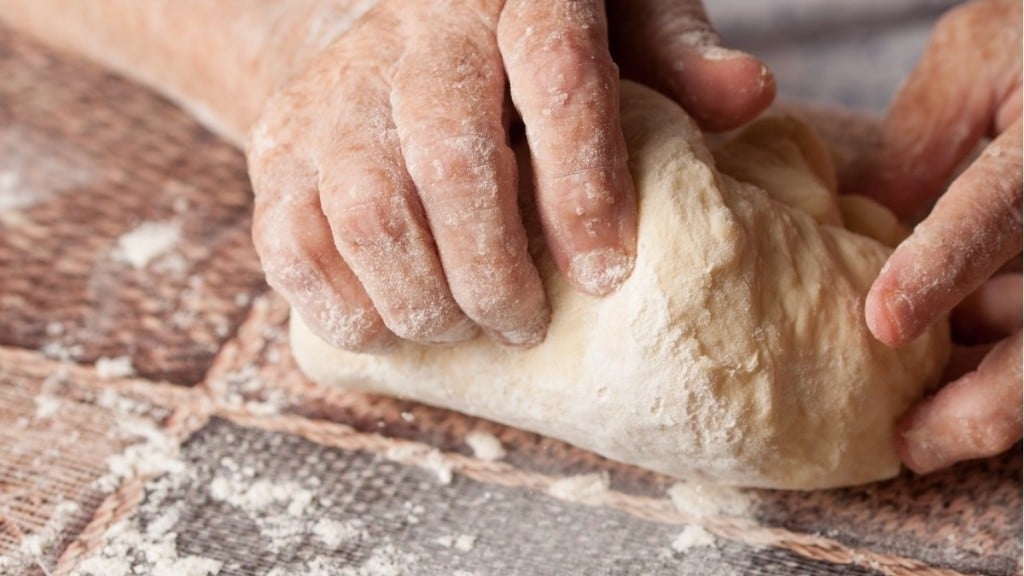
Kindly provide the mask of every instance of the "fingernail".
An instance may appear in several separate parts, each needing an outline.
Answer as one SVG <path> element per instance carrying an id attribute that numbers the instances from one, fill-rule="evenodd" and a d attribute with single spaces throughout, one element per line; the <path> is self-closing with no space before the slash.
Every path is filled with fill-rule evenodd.
<path id="1" fill-rule="evenodd" d="M 574 282 L 584 291 L 592 295 L 603 296 L 613 291 L 620 286 L 631 273 L 635 263 L 635 257 L 617 249 L 600 249 L 576 255 L 572 259 L 570 265 L 570 275 Z"/>
<path id="2" fill-rule="evenodd" d="M 702 45 L 695 47 L 702 58 L 707 61 L 720 61 L 738 59 L 747 55 L 743 52 L 715 45 Z"/>
<path id="3" fill-rule="evenodd" d="M 908 328 L 905 324 L 904 320 L 912 317 L 912 310 L 908 299 L 903 293 L 894 293 L 885 303 L 886 314 L 893 341 L 897 345 L 901 345 L 907 341 L 908 332 Z"/>
<path id="4" fill-rule="evenodd" d="M 520 348 L 528 348 L 540 344 L 545 339 L 548 326 L 550 322 L 550 309 L 545 306 L 541 313 L 526 326 L 520 329 L 508 330 L 501 332 L 490 330 L 486 333 L 495 340 L 505 345 Z"/>
<path id="5" fill-rule="evenodd" d="M 918 474 L 925 474 L 943 467 L 947 464 L 939 452 L 936 445 L 933 441 L 933 435 L 926 429 L 915 421 L 913 413 L 905 418 L 897 430 L 898 438 L 897 449 L 903 462 L 913 471 Z"/>
<path id="6" fill-rule="evenodd" d="M 878 339 L 889 346 L 899 346 L 905 343 L 904 337 L 905 331 L 899 319 L 909 316 L 909 304 L 904 296 L 894 293 L 883 293 L 879 299 L 877 295 L 874 299 L 874 313 L 867 314 L 866 320 L 871 333 Z"/>

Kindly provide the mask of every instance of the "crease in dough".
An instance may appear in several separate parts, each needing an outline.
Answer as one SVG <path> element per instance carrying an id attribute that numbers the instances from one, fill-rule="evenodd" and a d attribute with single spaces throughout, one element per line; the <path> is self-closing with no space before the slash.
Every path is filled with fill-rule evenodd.
<path id="1" fill-rule="evenodd" d="M 895 476 L 900 466 L 892 441 L 894 421 L 938 379 L 949 353 L 948 327 L 941 322 L 905 348 L 891 350 L 872 338 L 863 319 L 863 297 L 903 230 L 887 210 L 865 199 L 839 200 L 829 155 L 810 129 L 792 118 L 763 119 L 711 152 L 693 121 L 677 105 L 649 89 L 623 81 L 622 118 L 640 209 L 637 261 L 632 275 L 617 292 L 600 299 L 574 292 L 544 252 L 530 203 L 528 155 L 518 151 L 524 208 L 534 255 L 554 311 L 545 342 L 527 350 L 504 348 L 483 337 L 451 347 L 427 347 L 406 343 L 385 357 L 339 351 L 319 339 L 293 313 L 290 332 L 294 355 L 303 372 L 323 384 L 403 397 L 481 417 L 558 438 L 613 459 L 679 477 L 730 485 L 790 489 L 813 489 L 865 483 Z"/>

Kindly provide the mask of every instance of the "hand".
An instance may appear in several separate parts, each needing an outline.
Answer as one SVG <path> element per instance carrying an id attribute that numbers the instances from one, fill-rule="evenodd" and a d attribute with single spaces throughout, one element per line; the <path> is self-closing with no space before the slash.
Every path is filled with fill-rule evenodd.
<path id="1" fill-rule="evenodd" d="M 282 293 L 316 333 L 338 347 L 360 351 L 385 350 L 400 338 L 425 343 L 447 343 L 472 337 L 479 328 L 506 344 L 531 345 L 543 339 L 549 318 L 545 292 L 530 256 L 517 205 L 516 167 L 506 132 L 515 111 L 524 121 L 535 170 L 537 204 L 548 247 L 560 269 L 578 289 L 598 296 L 614 290 L 631 271 L 635 251 L 636 209 L 618 111 L 618 71 L 610 56 L 604 3 L 599 0 L 455 0 L 444 3 L 384 0 L 317 56 L 269 102 L 251 134 L 247 154 L 256 197 L 253 238 L 270 284 Z M 617 47 L 638 78 L 656 81 L 710 127 L 727 128 L 749 119 L 770 103 L 775 89 L 770 77 L 756 59 L 719 48 L 698 1 L 615 1 Z M 506 101 L 506 77 L 512 102 Z"/>
<path id="2" fill-rule="evenodd" d="M 976 0 L 952 10 L 938 22 L 921 62 L 895 100 L 883 128 L 882 145 L 860 171 L 868 177 L 858 191 L 876 198 L 906 218 L 916 217 L 935 203 L 927 217 L 889 259 L 866 298 L 866 320 L 875 337 L 892 347 L 906 344 L 960 303 L 953 317 L 953 329 L 973 337 L 995 336 L 1006 339 L 981 350 L 957 350 L 948 372 L 955 380 L 910 411 L 901 422 L 897 446 L 906 465 L 921 474 L 964 460 L 999 454 L 1021 438 L 1022 415 L 1021 332 L 1021 275 L 994 275 L 1022 250 L 1021 7 L 1019 0 Z M 943 191 L 944 185 L 985 136 L 993 139 L 979 156 Z"/>

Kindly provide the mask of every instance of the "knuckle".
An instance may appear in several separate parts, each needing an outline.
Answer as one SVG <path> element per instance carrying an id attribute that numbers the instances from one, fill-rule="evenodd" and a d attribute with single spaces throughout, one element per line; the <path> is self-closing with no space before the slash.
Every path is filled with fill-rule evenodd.
<path id="1" fill-rule="evenodd" d="M 408 211 L 399 190 L 399 184 L 381 168 L 350 174 L 343 181 L 321 182 L 321 200 L 336 243 L 348 250 L 356 251 L 385 243 L 392 243 L 401 238 L 407 228 Z"/>
<path id="2" fill-rule="evenodd" d="M 555 214 L 564 218 L 583 218 L 614 213 L 618 212 L 617 200 L 613 185 L 614 180 L 604 170 L 584 167 L 577 169 L 568 168 L 566 172 L 554 175 L 551 179 L 562 186 L 563 192 L 554 198 Z M 572 184 L 567 187 L 563 184 Z"/>
<path id="3" fill-rule="evenodd" d="M 529 54 L 530 61 L 538 63 L 534 72 L 533 81 L 529 84 L 533 89 L 535 97 L 545 97 L 555 104 L 568 104 L 573 102 L 573 96 L 581 92 L 604 96 L 611 91 L 608 80 L 618 73 L 613 62 L 604 58 L 596 58 L 592 51 L 584 46 L 569 44 L 556 47 L 537 46 L 533 48 L 534 53 Z"/>
<path id="4" fill-rule="evenodd" d="M 1001 26 L 1001 22 L 1007 15 L 1001 13 L 1002 9 L 997 3 L 985 2 L 968 2 L 955 7 L 944 13 L 937 21 L 934 28 L 934 37 L 944 42 L 965 43 L 972 44 L 979 40 L 989 26 L 993 24 Z"/>
<path id="5" fill-rule="evenodd" d="M 317 266 L 317 256 L 332 247 L 324 246 L 305 233 L 301 225 L 294 219 L 268 220 L 266 212 L 262 212 L 263 217 L 257 217 L 254 221 L 253 236 L 254 245 L 269 282 L 287 292 L 296 293 L 305 290 L 319 274 Z"/>
<path id="6" fill-rule="evenodd" d="M 497 143 L 496 139 L 485 134 L 477 133 L 449 135 L 438 140 L 430 147 L 412 146 L 406 156 L 410 171 L 425 183 L 436 189 L 440 184 L 447 190 L 452 191 L 462 188 L 468 188 L 470 193 L 487 193 L 498 189 L 501 179 L 511 171 L 514 160 L 511 151 Z M 453 186 L 451 184 L 467 184 L 467 187 Z"/>

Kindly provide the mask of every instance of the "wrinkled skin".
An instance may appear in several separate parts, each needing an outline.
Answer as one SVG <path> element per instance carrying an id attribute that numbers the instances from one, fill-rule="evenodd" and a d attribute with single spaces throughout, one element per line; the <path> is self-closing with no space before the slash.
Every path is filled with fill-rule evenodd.
<path id="1" fill-rule="evenodd" d="M 892 347 L 906 344 L 950 311 L 955 335 L 959 340 L 982 345 L 956 350 L 947 375 L 950 382 L 904 417 L 896 443 L 906 465 L 921 474 L 964 460 L 1000 454 L 1022 438 L 1021 279 L 1018 260 L 1022 249 L 1021 8 L 1020 0 L 982 0 L 964 4 L 945 15 L 936 26 L 921 62 L 897 97 L 885 121 L 881 146 L 857 170 L 866 177 L 853 188 L 876 198 L 910 221 L 928 213 L 910 237 L 896 250 L 874 284 L 866 300 L 866 320 L 875 337 Z M 954 173 L 986 137 L 983 151 L 947 186 Z"/>
<path id="2" fill-rule="evenodd" d="M 557 264 L 578 290 L 598 296 L 614 290 L 631 272 L 636 246 L 636 206 L 618 114 L 618 61 L 625 75 L 655 85 L 682 104 L 709 129 L 727 129 L 744 123 L 765 108 L 774 96 L 774 81 L 761 64 L 749 56 L 721 48 L 697 0 L 593 0 L 459 0 L 443 3 L 383 0 L 317 56 L 269 102 L 253 130 L 247 154 L 256 197 L 253 238 L 270 282 L 319 335 L 336 346 L 357 351 L 382 351 L 401 339 L 425 343 L 447 343 L 470 338 L 480 330 L 509 345 L 532 345 L 544 338 L 550 312 L 539 276 L 532 263 L 517 206 L 517 173 L 507 134 L 511 123 L 521 118 L 533 157 L 537 205 L 548 246 Z"/>

